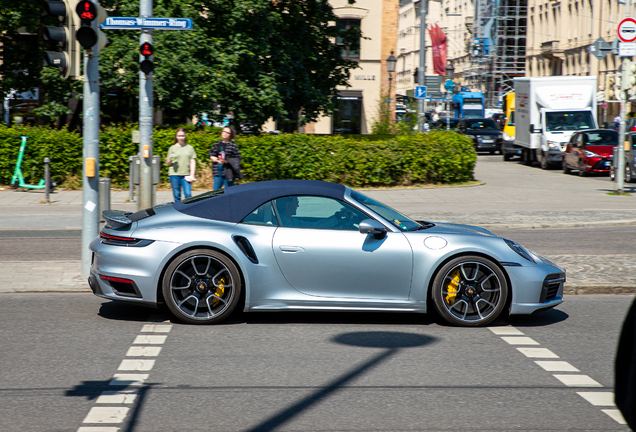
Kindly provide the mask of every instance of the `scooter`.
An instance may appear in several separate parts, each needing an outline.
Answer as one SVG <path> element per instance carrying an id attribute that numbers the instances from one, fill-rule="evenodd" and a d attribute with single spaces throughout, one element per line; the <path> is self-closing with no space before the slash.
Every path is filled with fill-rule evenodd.
<path id="1" fill-rule="evenodd" d="M 21 144 L 15 170 L 10 185 L 12 188 L 17 189 L 18 187 L 30 189 L 45 189 L 46 185 L 44 179 L 41 179 L 37 185 L 26 184 L 21 170 L 21 165 L 23 158 L 26 146 L 28 136 L 21 136 Z"/>

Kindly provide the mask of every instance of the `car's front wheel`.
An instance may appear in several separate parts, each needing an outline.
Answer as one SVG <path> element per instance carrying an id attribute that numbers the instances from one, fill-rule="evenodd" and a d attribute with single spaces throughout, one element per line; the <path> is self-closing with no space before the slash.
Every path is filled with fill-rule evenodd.
<path id="1" fill-rule="evenodd" d="M 216 251 L 204 249 L 199 249 L 186 252 L 177 257 L 167 268 L 162 283 L 162 290 L 167 307 L 181 321 L 194 324 L 210 324 L 220 322 L 232 313 L 239 300 L 241 287 L 241 280 L 240 275 L 234 263 L 226 256 Z"/>
<path id="2" fill-rule="evenodd" d="M 460 326 L 483 326 L 495 320 L 502 312 L 507 302 L 509 288 L 505 276 L 499 267 L 491 260 L 478 256 L 467 255 L 456 258 L 450 261 L 439 270 L 433 284 L 432 297 L 437 310 L 444 319 L 452 324 Z"/>

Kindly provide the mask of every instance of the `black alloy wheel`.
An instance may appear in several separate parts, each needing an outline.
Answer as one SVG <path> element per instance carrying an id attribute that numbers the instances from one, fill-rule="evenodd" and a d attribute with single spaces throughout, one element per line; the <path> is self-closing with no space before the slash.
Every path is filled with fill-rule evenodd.
<path id="1" fill-rule="evenodd" d="M 241 289 L 241 277 L 234 263 L 226 256 L 219 252 L 206 249 L 199 249 L 186 252 L 176 258 L 167 268 L 162 283 L 163 296 L 169 309 L 179 320 L 193 324 L 210 324 L 220 322 L 233 312 L 239 300 Z"/>
<path id="2" fill-rule="evenodd" d="M 437 310 L 444 319 L 452 324 L 460 326 L 481 326 L 489 324 L 499 316 L 506 305 L 509 293 L 509 287 L 504 273 L 493 261 L 479 256 L 468 255 L 456 258 L 450 261 L 439 270 L 433 284 L 432 297 Z"/>

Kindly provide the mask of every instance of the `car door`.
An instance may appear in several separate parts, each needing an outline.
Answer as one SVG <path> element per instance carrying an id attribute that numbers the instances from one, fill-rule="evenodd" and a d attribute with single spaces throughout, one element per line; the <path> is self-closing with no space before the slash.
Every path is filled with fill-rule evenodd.
<path id="1" fill-rule="evenodd" d="M 326 197 L 299 197 L 294 222 L 286 222 L 287 218 L 280 215 L 281 226 L 276 230 L 273 240 L 273 251 L 279 266 L 286 279 L 297 291 L 312 296 L 333 298 L 407 300 L 410 292 L 413 261 L 412 249 L 403 233 L 390 232 L 382 239 L 377 239 L 371 234 L 360 234 L 356 224 L 369 217 L 345 202 Z M 336 214 L 344 211 L 354 214 L 346 223 L 336 226 L 325 223 Z M 275 209 L 280 209 L 280 203 L 275 203 Z"/>
<path id="2" fill-rule="evenodd" d="M 576 168 L 573 159 L 573 151 L 576 147 L 577 138 L 579 134 L 575 133 L 571 137 L 566 146 L 564 153 L 563 163 L 568 167 L 572 167 Z"/>

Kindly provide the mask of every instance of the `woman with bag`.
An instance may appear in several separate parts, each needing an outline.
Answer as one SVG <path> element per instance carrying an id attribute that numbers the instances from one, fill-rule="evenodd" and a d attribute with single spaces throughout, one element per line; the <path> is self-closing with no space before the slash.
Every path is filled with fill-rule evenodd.
<path id="1" fill-rule="evenodd" d="M 239 148 L 233 140 L 236 138 L 236 132 L 233 126 L 225 126 L 221 131 L 222 139 L 215 143 L 209 153 L 210 158 L 213 163 L 214 180 L 213 185 L 214 190 L 224 187 L 228 187 L 233 185 L 236 178 L 242 178 L 240 166 L 240 161 L 241 157 Z"/>

